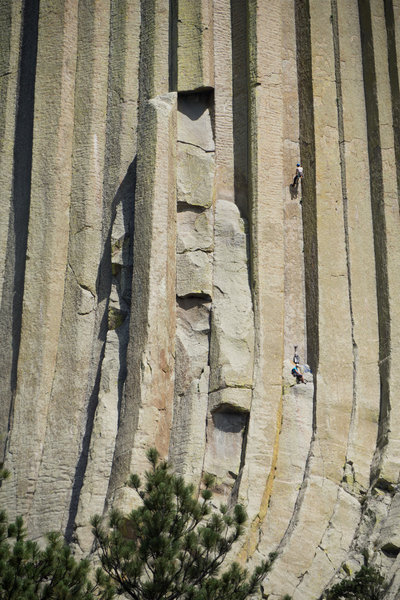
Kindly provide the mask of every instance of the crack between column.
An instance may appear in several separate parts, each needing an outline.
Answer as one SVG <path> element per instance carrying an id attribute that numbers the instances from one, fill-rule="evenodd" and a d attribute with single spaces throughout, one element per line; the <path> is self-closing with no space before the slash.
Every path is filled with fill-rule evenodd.
<path id="1" fill-rule="evenodd" d="M 391 360 L 385 360 L 391 355 L 391 337 L 389 291 L 387 264 L 387 243 L 382 155 L 379 116 L 375 60 L 373 38 L 371 9 L 369 0 L 358 0 L 365 102 L 367 121 L 368 147 L 368 154 L 370 173 L 370 185 L 375 261 L 377 305 L 378 309 L 379 355 L 379 368 L 381 389 L 380 396 L 380 406 L 378 430 L 375 452 L 371 467 L 371 481 L 378 478 L 382 466 L 384 451 L 387 446 L 390 426 L 391 399 L 390 394 L 390 380 Z"/>
<path id="2" fill-rule="evenodd" d="M 396 170 L 397 186 L 399 209 L 400 211 L 400 99 L 397 50 L 396 49 L 396 27 L 393 6 L 393 0 L 384 0 L 385 23 L 387 34 L 388 60 L 388 66 L 391 95 L 394 142 L 394 147 L 396 162 Z"/>

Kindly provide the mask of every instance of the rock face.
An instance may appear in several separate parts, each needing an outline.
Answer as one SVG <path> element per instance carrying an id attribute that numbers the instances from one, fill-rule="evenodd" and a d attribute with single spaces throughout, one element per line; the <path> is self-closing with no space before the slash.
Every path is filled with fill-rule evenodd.
<path id="1" fill-rule="evenodd" d="M 366 552 L 392 581 L 386 598 L 400 598 L 400 410 L 400 373 L 395 363 L 400 347 L 400 94 L 399 90 L 400 0 L 272 0 L 265 2 L 234 0 L 85 0 L 0 1 L 0 303 L 0 422 L 1 460 L 13 476 L 0 490 L 0 503 L 13 515 L 22 513 L 34 539 L 55 528 L 63 531 L 78 553 L 91 551 L 90 516 L 116 506 L 128 511 L 139 499 L 124 485 L 130 471 L 144 472 L 146 449 L 155 445 L 179 473 L 198 486 L 205 471 L 217 477 L 216 500 L 244 503 L 250 518 L 236 557 L 251 564 L 275 550 L 279 553 L 263 591 L 272 600 L 289 593 L 296 600 L 315 600 L 326 586 L 361 564 Z M 305 370 L 305 386 L 291 376 L 293 345 L 312 371 Z M 297 187 L 290 186 L 299 159 L 306 175 Z"/>

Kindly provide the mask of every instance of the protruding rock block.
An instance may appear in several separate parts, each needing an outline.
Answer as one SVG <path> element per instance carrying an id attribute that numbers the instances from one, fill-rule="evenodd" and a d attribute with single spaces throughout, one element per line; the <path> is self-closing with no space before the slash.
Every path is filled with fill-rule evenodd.
<path id="1" fill-rule="evenodd" d="M 225 407 L 229 407 L 238 412 L 249 412 L 251 407 L 252 390 L 247 388 L 233 387 L 226 387 L 214 392 L 209 393 L 209 405 L 208 407 L 210 414 Z"/>
<path id="2" fill-rule="evenodd" d="M 206 438 L 206 420 L 209 380 L 209 340 L 213 269 L 213 212 L 212 208 L 214 192 L 214 145 L 211 118 L 211 93 L 194 93 L 189 95 L 179 95 L 178 104 L 177 201 L 178 201 L 176 258 L 177 278 L 176 282 L 177 308 L 175 387 L 173 430 L 170 447 L 170 457 L 174 467 L 197 485 L 200 481 Z"/>
<path id="3" fill-rule="evenodd" d="M 176 271 L 175 267 L 176 185 L 176 93 L 162 95 L 147 102 L 139 129 L 135 224 L 132 306 L 130 324 L 130 338 L 127 356 L 127 375 L 120 416 L 120 425 L 117 437 L 109 493 L 110 499 L 114 496 L 118 506 L 126 507 L 130 501 L 122 487 L 130 471 L 142 472 L 147 468 L 146 451 L 149 446 L 156 446 L 163 457 L 167 455 L 171 425 L 174 384 L 175 327 L 176 301 L 175 289 Z"/>
<path id="4" fill-rule="evenodd" d="M 176 7 L 176 20 L 173 24 L 177 27 L 175 43 L 176 61 L 177 91 L 193 90 L 200 88 L 213 86 L 214 78 L 213 64 L 212 25 L 212 0 L 200 0 L 193 2 L 186 0 L 174 0 Z"/>

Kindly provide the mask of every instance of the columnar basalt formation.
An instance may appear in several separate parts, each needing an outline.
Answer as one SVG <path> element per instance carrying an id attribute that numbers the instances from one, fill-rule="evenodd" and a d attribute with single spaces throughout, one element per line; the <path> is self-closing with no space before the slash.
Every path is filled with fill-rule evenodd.
<path id="1" fill-rule="evenodd" d="M 34 539 L 53 529 L 61 530 L 79 554 L 91 550 L 90 516 L 117 506 L 127 511 L 141 500 L 125 484 L 130 472 L 144 472 L 146 449 L 154 445 L 176 470 L 198 487 L 205 472 L 216 475 L 216 501 L 244 503 L 250 519 L 236 552 L 239 561 L 254 564 L 273 550 L 279 554 L 262 590 L 272 600 L 289 593 L 296 600 L 316 599 L 326 586 L 359 566 L 366 555 L 386 573 L 391 583 L 386 597 L 400 599 L 399 452 L 400 448 L 399 371 L 396 364 L 400 343 L 400 93 L 399 88 L 400 0 L 198 0 L 0 0 L 0 271 L 1 277 L 0 430 L 3 465 L 11 471 L 12 479 L 0 488 L 1 504 L 13 515 L 21 512 Z M 306 384 L 297 384 L 291 373 L 294 344 L 304 364 Z M 299 160 L 306 174 L 297 186 L 290 185 Z"/>

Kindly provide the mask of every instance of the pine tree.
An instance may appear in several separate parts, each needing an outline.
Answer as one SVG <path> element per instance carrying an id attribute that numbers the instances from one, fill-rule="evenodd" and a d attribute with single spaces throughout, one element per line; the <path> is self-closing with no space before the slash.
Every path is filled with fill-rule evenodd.
<path id="1" fill-rule="evenodd" d="M 26 538 L 26 532 L 22 517 L 18 517 L 13 523 L 9 523 L 5 510 L 0 510 L 0 600 L 92 600 L 96 599 L 109 600 L 113 597 L 113 591 L 105 574 L 98 570 L 95 583 L 89 580 L 89 560 L 76 561 L 72 555 L 70 548 L 65 544 L 59 534 L 53 533 L 48 534 L 46 546 L 42 551 L 38 544 Z M 9 477 L 9 472 L 0 468 L 0 482 Z"/>
<path id="2" fill-rule="evenodd" d="M 346 579 L 328 589 L 324 596 L 328 600 L 382 600 L 386 587 L 384 578 L 376 568 L 364 564 L 359 571 L 350 579 Z"/>
<path id="3" fill-rule="evenodd" d="M 243 526 L 247 517 L 242 505 L 236 505 L 231 512 L 224 506 L 213 512 L 211 504 L 213 478 L 205 477 L 200 501 L 195 498 L 193 486 L 185 484 L 183 478 L 171 473 L 167 462 L 160 460 L 156 449 L 151 449 L 147 455 L 152 467 L 145 475 L 145 484 L 143 489 L 138 475 L 131 475 L 129 483 L 141 496 L 142 505 L 126 516 L 115 510 L 111 514 L 108 528 L 104 527 L 99 516 L 92 518 L 93 531 L 97 544 L 102 567 L 115 583 L 118 593 L 135 600 L 243 600 L 256 591 L 260 582 L 271 566 L 274 556 L 270 555 L 269 560 L 257 567 L 251 575 L 236 563 L 232 563 L 221 575 L 220 569 L 233 545 L 243 533 Z"/>

